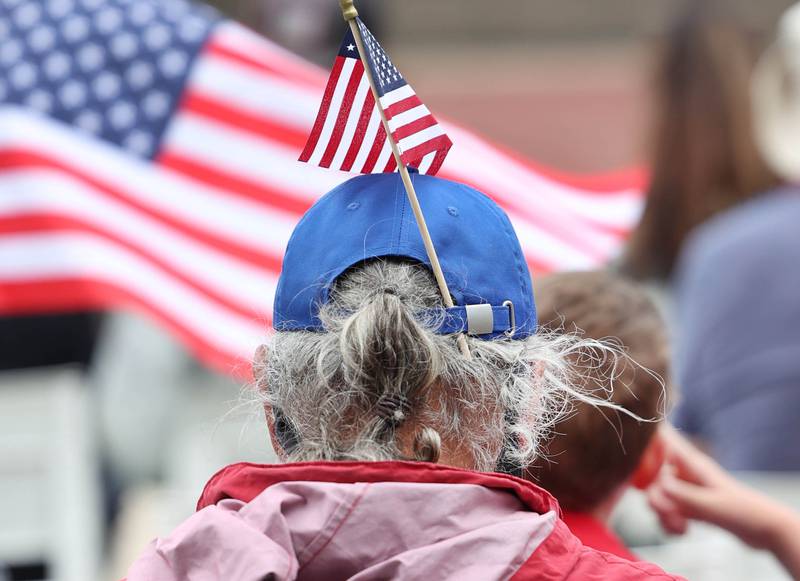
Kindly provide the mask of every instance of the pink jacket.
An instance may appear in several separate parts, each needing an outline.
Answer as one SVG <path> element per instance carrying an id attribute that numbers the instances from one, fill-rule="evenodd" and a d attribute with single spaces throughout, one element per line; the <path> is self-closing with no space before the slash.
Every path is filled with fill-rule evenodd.
<path id="1" fill-rule="evenodd" d="M 407 462 L 318 462 L 281 465 L 234 464 L 221 470 L 208 482 L 198 503 L 198 511 L 164 539 L 154 540 L 129 571 L 128 581 L 214 580 L 241 581 L 425 579 L 494 580 L 677 580 L 648 563 L 632 562 L 584 547 L 559 518 L 560 509 L 551 495 L 530 483 L 507 475 L 472 472 L 438 465 Z"/>

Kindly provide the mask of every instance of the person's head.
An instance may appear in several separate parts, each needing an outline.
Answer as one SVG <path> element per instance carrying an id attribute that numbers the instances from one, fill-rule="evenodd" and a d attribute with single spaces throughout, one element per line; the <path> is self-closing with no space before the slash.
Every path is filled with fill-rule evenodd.
<path id="1" fill-rule="evenodd" d="M 743 26 L 732 14 L 730 5 L 719 0 L 690 0 L 667 36 L 655 84 L 655 115 L 652 139 L 651 174 L 643 217 L 632 235 L 624 261 L 625 270 L 637 278 L 669 278 L 685 238 L 691 230 L 714 215 L 774 185 L 776 181 L 756 148 L 750 102 L 750 78 L 754 60 L 752 43 Z"/>
<path id="2" fill-rule="evenodd" d="M 299 223 L 288 246 L 275 303 L 274 336 L 257 354 L 254 369 L 276 448 L 289 460 L 372 460 L 413 459 L 435 461 L 484 470 L 494 469 L 504 450 L 504 459 L 523 466 L 534 454 L 542 435 L 567 396 L 572 393 L 568 355 L 582 345 L 571 337 L 550 338 L 536 333 L 536 317 L 529 272 L 520 245 L 504 212 L 484 195 L 464 185 L 417 174 L 413 178 L 456 307 L 446 309 L 428 263 L 421 238 L 397 173 L 353 178 L 321 199 Z M 459 332 L 465 332 L 471 357 L 462 355 L 457 340 Z"/>
<path id="3" fill-rule="evenodd" d="M 554 274 L 541 280 L 536 289 L 540 321 L 543 328 L 558 333 L 577 333 L 586 337 L 617 342 L 629 357 L 600 363 L 583 376 L 585 391 L 608 393 L 612 401 L 648 421 L 640 421 L 630 416 L 577 402 L 572 413 L 555 424 L 552 438 L 544 445 L 542 454 L 528 474 L 554 496 L 566 510 L 591 512 L 610 500 L 629 482 L 644 488 L 655 478 L 663 460 L 663 450 L 656 435 L 659 420 L 663 417 L 666 395 L 662 378 L 668 375 L 669 354 L 665 325 L 655 305 L 641 286 L 608 272 L 590 271 Z M 617 378 L 614 386 L 608 382 L 611 377 Z M 591 352 L 577 356 L 592 357 Z"/>
<path id="4" fill-rule="evenodd" d="M 779 175 L 788 182 L 796 184 L 800 181 L 800 3 L 796 3 L 785 12 L 780 21 L 774 42 L 761 58 L 755 71 L 752 85 L 757 136 L 760 149 L 770 166 Z"/>

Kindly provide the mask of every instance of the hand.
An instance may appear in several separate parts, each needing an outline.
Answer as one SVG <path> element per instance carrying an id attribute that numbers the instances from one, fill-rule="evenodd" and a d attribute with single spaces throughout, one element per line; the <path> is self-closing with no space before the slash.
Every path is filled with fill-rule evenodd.
<path id="1" fill-rule="evenodd" d="M 718 526 L 729 531 L 751 546 L 781 552 L 787 531 L 800 529 L 800 518 L 789 509 L 737 481 L 713 460 L 699 450 L 670 426 L 662 426 L 664 440 L 666 444 L 666 464 L 658 478 L 647 491 L 648 500 L 668 532 L 679 534 L 685 533 L 690 519 L 701 520 Z"/>

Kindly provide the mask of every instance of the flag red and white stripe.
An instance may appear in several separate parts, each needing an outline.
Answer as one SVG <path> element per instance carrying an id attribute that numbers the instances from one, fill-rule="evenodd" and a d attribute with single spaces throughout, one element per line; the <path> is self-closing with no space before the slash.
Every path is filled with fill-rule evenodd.
<path id="1" fill-rule="evenodd" d="M 21 106 L 0 106 L 0 315 L 91 308 L 127 308 L 147 314 L 172 331 L 199 359 L 220 370 L 241 370 L 270 327 L 272 301 L 285 245 L 296 222 L 317 197 L 348 178 L 348 174 L 297 163 L 296 157 L 313 125 L 325 79 L 321 71 L 232 22 L 218 24 L 189 74 L 178 110 L 171 119 L 155 160 L 132 156 L 128 152 Z M 442 124 L 456 143 L 439 175 L 471 184 L 491 196 L 507 209 L 534 272 L 597 267 L 616 255 L 624 238 L 639 214 L 642 200 L 639 175 L 628 174 L 582 181 L 550 175 L 451 123 Z M 348 157 L 337 149 L 331 160 Z"/>

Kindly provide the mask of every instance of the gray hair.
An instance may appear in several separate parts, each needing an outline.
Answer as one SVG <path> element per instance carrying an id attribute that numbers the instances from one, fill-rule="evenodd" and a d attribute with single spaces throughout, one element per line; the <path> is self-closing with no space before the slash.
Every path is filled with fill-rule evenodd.
<path id="1" fill-rule="evenodd" d="M 549 430 L 575 399 L 618 409 L 615 405 L 581 391 L 576 360 L 585 365 L 604 365 L 621 354 L 602 343 L 561 334 L 536 334 L 524 339 L 483 340 L 468 336 L 471 359 L 461 355 L 454 335 L 439 335 L 434 330 L 442 320 L 430 312 L 441 312 L 442 300 L 432 275 L 422 264 L 380 259 L 363 263 L 342 275 L 331 290 L 329 302 L 319 309 L 324 332 L 276 332 L 271 340 L 263 360 L 254 363 L 260 400 L 282 414 L 300 440 L 288 454 L 290 460 L 386 460 L 403 458 L 397 430 L 404 422 L 418 429 L 414 444 L 415 460 L 437 461 L 441 439 L 471 453 L 475 470 L 494 470 L 506 442 L 514 442 L 507 449 L 508 460 L 521 467 L 530 463 Z"/>

